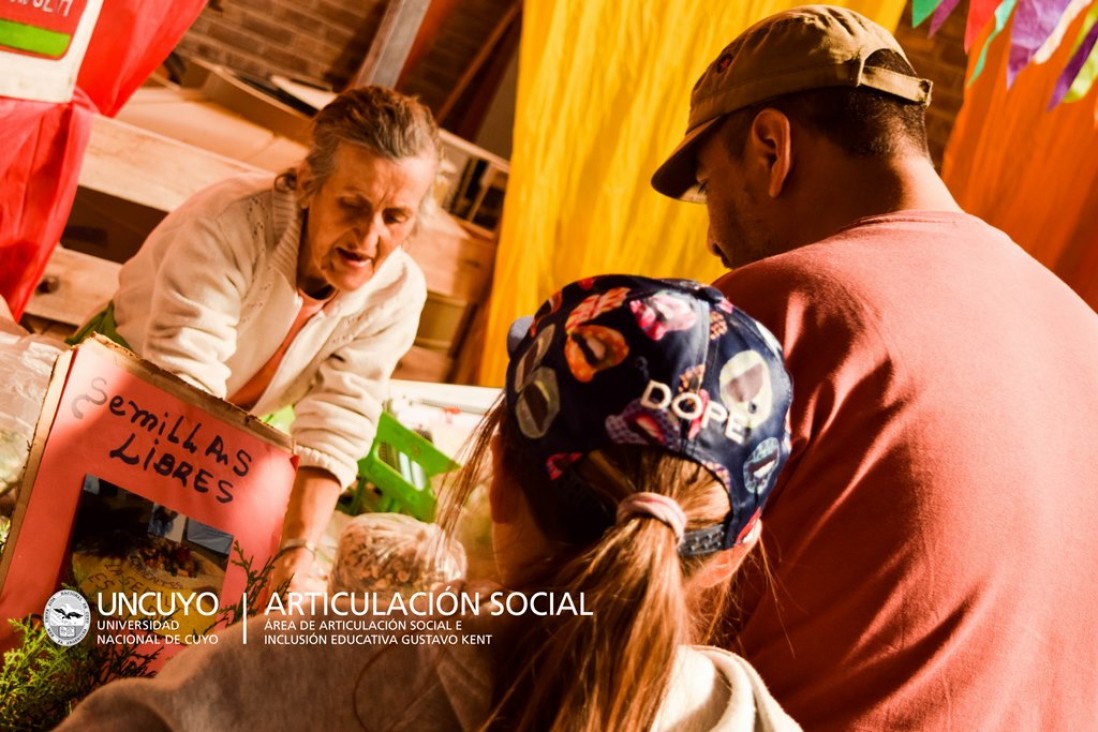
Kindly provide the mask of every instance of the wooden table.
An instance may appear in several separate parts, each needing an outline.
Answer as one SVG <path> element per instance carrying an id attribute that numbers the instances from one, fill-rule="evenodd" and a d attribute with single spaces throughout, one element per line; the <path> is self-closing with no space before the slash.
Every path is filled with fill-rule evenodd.
<path id="1" fill-rule="evenodd" d="M 97 115 L 93 119 L 90 137 L 79 179 L 80 186 L 166 212 L 172 211 L 196 192 L 223 179 L 247 173 L 260 172 L 264 169 L 113 119 Z"/>
<path id="2" fill-rule="evenodd" d="M 25 310 L 26 315 L 43 320 L 43 326 L 35 329 L 61 337 L 66 337 L 93 314 L 103 308 L 110 299 L 117 287 L 119 264 L 58 246 L 47 264 L 45 274 L 39 288 L 32 296 Z"/>

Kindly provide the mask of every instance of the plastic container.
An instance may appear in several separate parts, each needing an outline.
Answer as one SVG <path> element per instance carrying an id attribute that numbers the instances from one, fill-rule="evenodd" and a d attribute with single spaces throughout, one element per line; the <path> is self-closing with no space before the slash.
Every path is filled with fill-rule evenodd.
<path id="1" fill-rule="evenodd" d="M 461 467 L 425 438 L 403 425 L 390 413 L 382 411 L 374 442 L 368 455 L 358 462 L 358 477 L 351 502 L 342 509 L 353 516 L 366 512 L 386 512 L 403 513 L 425 522 L 434 521 L 437 499 L 431 484 L 431 478 Z"/>
<path id="2" fill-rule="evenodd" d="M 336 555 L 328 582 L 328 592 L 376 592 L 382 594 L 402 594 L 429 590 L 435 586 L 454 581 L 465 575 L 466 559 L 461 543 L 446 537 L 437 525 L 422 522 L 406 515 L 391 513 L 368 513 L 352 518 L 340 534 Z"/>
<path id="3" fill-rule="evenodd" d="M 0 374 L 5 375 L 0 382 L 0 495 L 15 488 L 20 482 L 29 453 L 44 398 L 55 362 L 63 350 L 62 345 L 43 337 L 29 334 L 12 321 L 5 320 L 0 313 Z"/>

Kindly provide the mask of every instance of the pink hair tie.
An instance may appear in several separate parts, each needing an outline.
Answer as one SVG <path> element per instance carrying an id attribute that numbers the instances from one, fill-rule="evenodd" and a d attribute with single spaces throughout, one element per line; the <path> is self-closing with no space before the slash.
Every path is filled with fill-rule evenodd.
<path id="1" fill-rule="evenodd" d="M 668 526 L 674 533 L 677 541 L 681 541 L 683 537 L 687 520 L 684 512 L 679 504 L 674 499 L 664 495 L 650 492 L 640 492 L 628 496 L 620 501 L 617 507 L 616 520 L 620 524 L 635 516 L 647 516 L 660 521 Z"/>

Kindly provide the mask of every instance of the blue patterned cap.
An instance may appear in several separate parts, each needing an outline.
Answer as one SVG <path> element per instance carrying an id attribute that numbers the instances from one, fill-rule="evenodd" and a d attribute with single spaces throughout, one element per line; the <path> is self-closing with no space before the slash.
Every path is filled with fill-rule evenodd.
<path id="1" fill-rule="evenodd" d="M 727 488 L 732 509 L 723 525 L 686 533 L 679 551 L 687 556 L 708 553 L 737 544 L 752 528 L 790 450 L 788 416 L 793 389 L 776 339 L 760 324 L 736 307 L 714 288 L 693 281 L 608 274 L 571 283 L 544 303 L 533 317 L 521 319 L 512 326 L 508 344 L 510 357 L 505 388 L 508 410 L 528 450 L 554 482 L 575 473 L 570 469 L 588 454 L 616 443 L 656 446 L 704 465 Z"/>

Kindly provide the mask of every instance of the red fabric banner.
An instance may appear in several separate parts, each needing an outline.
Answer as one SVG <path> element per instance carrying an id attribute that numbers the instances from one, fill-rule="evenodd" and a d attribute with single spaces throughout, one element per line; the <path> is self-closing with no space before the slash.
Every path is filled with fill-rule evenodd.
<path id="1" fill-rule="evenodd" d="M 65 104 L 50 104 L 0 97 L 0 245 L 0 291 L 16 319 L 20 317 L 64 228 L 76 191 L 81 162 L 88 140 L 91 117 L 97 111 L 112 117 L 154 69 L 166 58 L 204 6 L 204 0 L 105 0 L 80 72 L 73 100 Z"/>
<path id="2" fill-rule="evenodd" d="M 61 235 L 75 196 L 81 160 L 87 143 L 94 106 L 78 89 L 72 102 L 65 104 L 34 102 L 0 97 L 0 126 L 6 139 L 0 147 L 0 294 L 6 299 L 15 318 L 19 318 L 44 270 L 49 257 Z"/>

